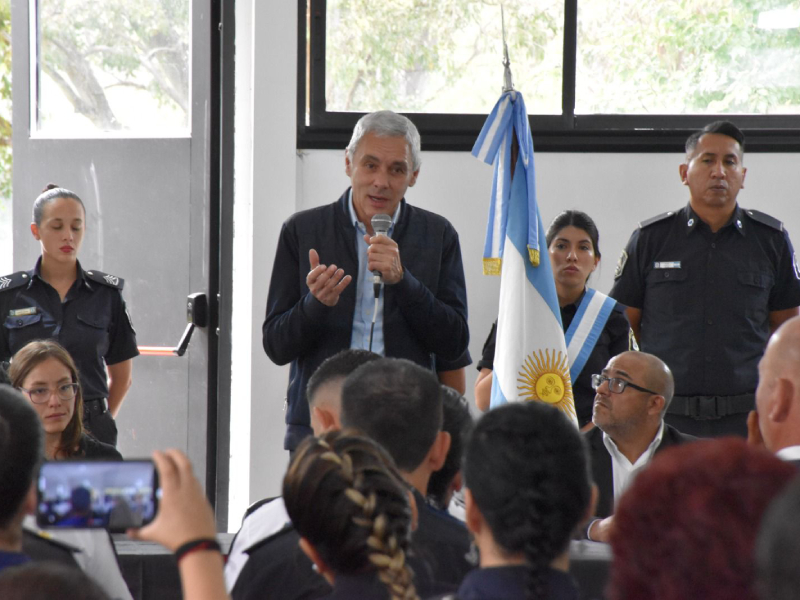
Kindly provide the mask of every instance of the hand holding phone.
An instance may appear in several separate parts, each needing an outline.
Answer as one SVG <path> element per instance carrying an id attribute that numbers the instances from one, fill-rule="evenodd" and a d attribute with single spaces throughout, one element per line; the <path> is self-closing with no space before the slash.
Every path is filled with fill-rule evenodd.
<path id="1" fill-rule="evenodd" d="M 153 458 L 159 475 L 162 491 L 158 513 L 152 523 L 140 529 L 129 529 L 128 534 L 131 538 L 158 542 L 173 552 L 188 541 L 204 538 L 213 538 L 217 535 L 213 512 L 200 484 L 194 475 L 190 461 L 182 452 L 172 449 L 164 452 L 153 452 Z"/>

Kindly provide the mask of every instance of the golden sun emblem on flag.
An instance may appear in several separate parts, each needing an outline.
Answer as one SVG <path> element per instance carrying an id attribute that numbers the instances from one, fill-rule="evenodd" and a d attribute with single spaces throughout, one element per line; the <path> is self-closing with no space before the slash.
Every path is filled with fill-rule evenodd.
<path id="1" fill-rule="evenodd" d="M 518 377 L 520 396 L 523 400 L 537 400 L 553 405 L 566 414 L 571 418 L 576 418 L 572 387 L 570 376 L 568 357 L 561 351 L 546 349 L 536 351 L 526 357 Z"/>

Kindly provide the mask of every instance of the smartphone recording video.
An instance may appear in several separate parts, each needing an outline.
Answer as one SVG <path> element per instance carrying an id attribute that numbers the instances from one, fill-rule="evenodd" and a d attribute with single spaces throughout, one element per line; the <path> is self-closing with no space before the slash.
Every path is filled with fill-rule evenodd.
<path id="1" fill-rule="evenodd" d="M 43 528 L 105 528 L 111 531 L 123 531 L 131 527 L 140 527 L 152 521 L 157 511 L 158 482 L 155 467 L 151 460 L 112 461 L 66 461 L 46 461 L 40 469 L 38 483 L 37 524 Z"/>

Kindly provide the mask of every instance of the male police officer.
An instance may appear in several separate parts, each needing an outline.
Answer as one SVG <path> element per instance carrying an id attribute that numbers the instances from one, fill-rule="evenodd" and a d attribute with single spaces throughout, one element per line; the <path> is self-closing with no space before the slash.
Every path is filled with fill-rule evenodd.
<path id="1" fill-rule="evenodd" d="M 683 432 L 701 436 L 746 435 L 746 415 L 754 406 L 758 362 L 772 330 L 797 313 L 800 302 L 800 273 L 787 232 L 779 221 L 763 213 L 738 207 L 737 195 L 743 187 L 746 171 L 743 165 L 744 135 L 733 123 L 721 121 L 710 124 L 687 139 L 685 162 L 678 167 L 682 182 L 690 189 L 689 205 L 642 222 L 632 236 L 619 261 L 611 296 L 630 307 L 626 312 L 641 349 L 662 358 L 674 373 L 677 389 L 666 420 Z"/>

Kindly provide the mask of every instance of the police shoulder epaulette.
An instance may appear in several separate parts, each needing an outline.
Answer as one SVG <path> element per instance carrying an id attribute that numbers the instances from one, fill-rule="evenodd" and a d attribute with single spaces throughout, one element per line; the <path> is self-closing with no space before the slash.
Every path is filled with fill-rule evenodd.
<path id="1" fill-rule="evenodd" d="M 779 220 L 767 214 L 757 210 L 749 209 L 744 209 L 745 213 L 756 221 L 783 232 L 783 223 Z"/>
<path id="2" fill-rule="evenodd" d="M 20 271 L 18 272 L 0 277 L 0 291 L 2 291 L 16 288 L 28 283 L 31 279 L 27 271 Z"/>
<path id="3" fill-rule="evenodd" d="M 673 216 L 676 213 L 673 211 L 670 211 L 663 213 L 656 216 L 640 222 L 639 224 L 639 228 L 643 228 Z"/>
<path id="4" fill-rule="evenodd" d="M 108 274 L 95 270 L 90 270 L 85 272 L 87 277 L 92 280 L 109 286 L 117 289 L 122 290 L 124 285 L 124 280 L 116 276 Z"/>

